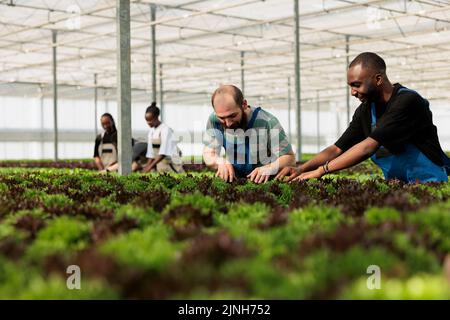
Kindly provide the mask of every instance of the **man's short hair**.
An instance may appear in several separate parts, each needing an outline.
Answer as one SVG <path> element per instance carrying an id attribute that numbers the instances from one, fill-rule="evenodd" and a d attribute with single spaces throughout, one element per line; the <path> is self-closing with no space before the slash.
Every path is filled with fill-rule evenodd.
<path id="1" fill-rule="evenodd" d="M 350 69 L 352 67 L 361 64 L 362 67 L 371 69 L 379 73 L 385 73 L 386 71 L 386 65 L 384 60 L 378 55 L 374 53 L 370 52 L 363 52 L 353 59 L 348 68 Z"/>
<path id="2" fill-rule="evenodd" d="M 237 87 L 233 85 L 222 85 L 214 91 L 214 92 L 211 99 L 211 103 L 214 109 L 214 100 L 216 95 L 219 94 L 228 93 L 232 95 L 235 102 L 239 107 L 243 105 L 244 99 L 242 91 Z"/>

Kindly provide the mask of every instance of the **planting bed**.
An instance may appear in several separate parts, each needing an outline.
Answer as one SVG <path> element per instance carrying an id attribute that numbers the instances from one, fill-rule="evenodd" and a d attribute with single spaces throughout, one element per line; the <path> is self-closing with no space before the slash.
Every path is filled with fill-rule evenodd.
<path id="1" fill-rule="evenodd" d="M 126 177 L 99 174 L 92 170 L 76 169 L 0 169 L 0 298 L 73 299 L 122 299 L 145 298 L 155 299 L 192 298 L 333 299 L 350 298 L 405 299 L 450 298 L 450 184 L 407 185 L 397 181 L 385 182 L 373 166 L 366 163 L 339 175 L 331 175 L 319 180 L 289 184 L 272 181 L 259 186 L 241 179 L 230 185 L 214 177 L 214 173 L 191 173 L 180 175 L 133 175 Z M 81 290 L 68 290 L 66 268 L 75 264 L 81 269 Z M 377 265 L 381 272 L 381 289 L 369 290 L 367 267 Z"/>
<path id="2" fill-rule="evenodd" d="M 71 169 L 77 169 L 97 170 L 94 163 L 92 159 L 82 159 L 80 160 L 61 160 L 57 161 L 49 160 L 29 160 L 15 161 L 17 160 L 0 161 L 0 168 L 48 168 Z M 183 166 L 186 171 L 193 171 L 195 172 L 208 171 L 205 165 L 201 163 L 201 161 L 197 164 L 191 163 L 193 159 L 186 159 L 186 162 Z"/>

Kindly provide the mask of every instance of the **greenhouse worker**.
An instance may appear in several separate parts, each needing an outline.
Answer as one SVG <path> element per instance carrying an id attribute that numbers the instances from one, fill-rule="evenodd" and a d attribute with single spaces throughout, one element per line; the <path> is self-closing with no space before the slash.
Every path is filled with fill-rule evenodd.
<path id="1" fill-rule="evenodd" d="M 102 173 L 109 172 L 118 172 L 118 154 L 117 131 L 114 120 L 111 114 L 105 112 L 101 117 L 101 124 L 104 132 L 96 136 L 94 151 L 94 161 L 97 169 Z M 140 158 L 146 154 L 146 143 L 143 147 L 141 143 L 135 143 L 135 139 L 132 139 L 133 151 L 132 157 L 133 161 L 132 165 L 133 171 L 137 171 L 140 167 L 138 162 Z"/>
<path id="2" fill-rule="evenodd" d="M 148 140 L 147 155 L 148 161 L 141 172 L 145 173 L 154 170 L 160 173 L 169 172 L 182 173 L 184 170 L 182 165 L 181 152 L 177 145 L 173 130 L 168 126 L 159 120 L 160 111 L 155 102 L 154 102 L 145 110 L 145 119 L 150 128 L 148 135 Z"/>
<path id="3" fill-rule="evenodd" d="M 277 118 L 260 107 L 253 107 L 247 104 L 240 89 L 233 85 L 222 85 L 213 93 L 211 101 L 214 111 L 209 117 L 205 134 L 203 156 L 206 165 L 216 171 L 216 176 L 230 183 L 237 177 L 245 177 L 256 183 L 262 183 L 268 181 L 269 177 L 277 174 L 280 169 L 289 166 L 295 165 L 295 157 L 286 134 Z M 225 153 L 225 158 L 220 155 L 223 146 Z"/>
<path id="4" fill-rule="evenodd" d="M 433 123 L 428 101 L 422 97 L 418 93 L 399 84 L 391 84 L 386 74 L 386 65 L 383 59 L 375 53 L 367 52 L 360 54 L 350 63 L 347 74 L 347 79 L 352 95 L 362 102 L 356 110 L 352 120 L 347 129 L 334 145 L 328 147 L 318 154 L 314 158 L 297 168 L 286 168 L 279 173 L 276 178 L 280 179 L 286 176 L 290 176 L 288 180 L 300 180 L 320 177 L 329 172 L 335 172 L 355 165 L 371 157 L 372 161 L 380 167 L 386 179 L 396 179 L 406 182 L 444 182 L 448 180 L 449 159 L 443 151 L 438 140 L 437 129 Z"/>

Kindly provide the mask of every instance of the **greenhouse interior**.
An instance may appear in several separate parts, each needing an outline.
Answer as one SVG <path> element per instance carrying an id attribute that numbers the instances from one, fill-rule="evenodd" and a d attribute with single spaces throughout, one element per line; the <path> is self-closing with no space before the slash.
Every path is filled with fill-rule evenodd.
<path id="1" fill-rule="evenodd" d="M 198 300 L 450 300 L 450 62 L 450 0 L 62 0 L 0 0 L 0 225 L 0 300 L 127 300 L 131 299 Z"/>

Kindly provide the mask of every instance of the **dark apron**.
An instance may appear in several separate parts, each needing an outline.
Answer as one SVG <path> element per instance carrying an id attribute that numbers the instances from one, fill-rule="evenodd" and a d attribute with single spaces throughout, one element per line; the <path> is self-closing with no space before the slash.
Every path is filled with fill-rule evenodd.
<path id="1" fill-rule="evenodd" d="M 397 179 L 406 182 L 447 182 L 448 178 L 445 166 L 439 166 L 434 163 L 413 144 L 409 143 L 405 145 L 405 150 L 399 154 L 391 154 L 384 146 L 380 146 L 377 152 L 371 157 L 372 161 L 380 167 L 386 179 Z M 376 127 L 377 120 L 375 104 L 371 103 L 371 118 L 372 132 Z M 416 92 L 406 88 L 400 88 L 397 92 L 408 91 Z M 443 158 L 445 164 L 448 158 L 444 153 Z"/>
<path id="2" fill-rule="evenodd" d="M 240 143 L 228 142 L 225 137 L 225 133 L 223 127 L 219 124 L 215 122 L 216 129 L 222 133 L 223 139 L 223 146 L 226 150 L 232 148 L 239 154 L 245 154 L 245 161 L 240 161 L 239 157 L 233 157 L 231 164 L 232 164 L 234 169 L 236 177 L 245 177 L 249 174 L 255 169 L 256 165 L 251 163 L 250 162 L 250 143 L 248 137 L 245 136 L 244 143 Z M 251 118 L 247 125 L 247 129 L 251 129 L 261 108 L 259 107 L 254 110 Z"/>

